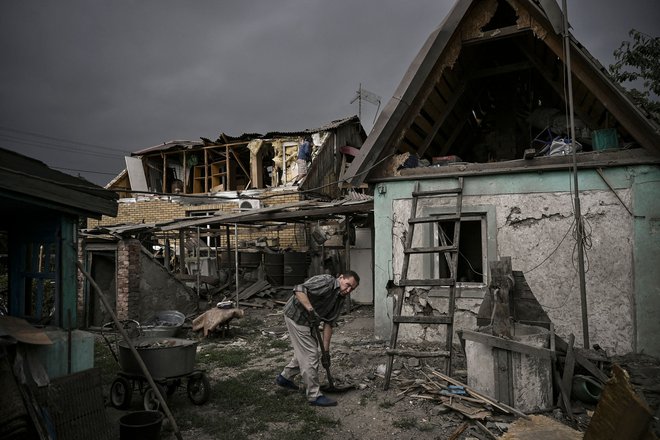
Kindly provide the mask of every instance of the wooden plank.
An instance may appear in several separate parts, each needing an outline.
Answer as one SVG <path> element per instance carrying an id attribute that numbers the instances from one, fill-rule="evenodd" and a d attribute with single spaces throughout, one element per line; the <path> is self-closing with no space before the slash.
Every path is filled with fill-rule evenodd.
<path id="1" fill-rule="evenodd" d="M 417 286 L 421 287 L 432 286 L 441 286 L 448 287 L 456 284 L 454 278 L 445 278 L 443 279 L 401 279 L 398 284 L 400 286 Z"/>
<path id="2" fill-rule="evenodd" d="M 584 436 L 585 440 L 645 439 L 657 438 L 652 433 L 653 412 L 644 399 L 637 395 L 630 383 L 628 375 L 623 369 L 616 364 L 612 364 L 613 379 L 606 383 L 597 407 Z"/>
<path id="3" fill-rule="evenodd" d="M 575 364 L 575 361 L 573 349 L 575 338 L 573 334 L 570 334 L 562 378 L 562 391 L 566 396 L 563 400 L 565 405 L 565 409 L 569 417 L 573 418 L 572 410 L 570 402 L 570 398 L 572 389 L 572 383 Z"/>
<path id="4" fill-rule="evenodd" d="M 415 357 L 420 358 L 445 357 L 449 357 L 449 351 L 420 351 L 397 349 L 386 349 L 386 353 L 390 356 Z"/>
<path id="5" fill-rule="evenodd" d="M 398 323 L 421 324 L 449 324 L 453 322 L 452 317 L 448 316 L 393 316 L 393 322 Z"/>
<path id="6" fill-rule="evenodd" d="M 571 407 L 570 398 L 563 386 L 563 383 L 561 377 L 556 369 L 553 369 L 553 376 L 554 382 L 557 386 L 559 390 L 559 395 L 557 401 L 557 406 L 563 406 L 567 416 L 571 419 L 573 419 L 572 411 Z"/>
<path id="7" fill-rule="evenodd" d="M 459 381 L 441 373 L 433 369 L 430 369 L 431 373 L 450 383 L 454 385 L 462 386 L 468 393 L 474 397 L 481 399 L 481 400 L 506 413 L 515 414 L 526 419 L 529 419 L 529 416 L 522 412 L 506 404 L 497 401 L 482 394 L 471 388 Z"/>
<path id="8" fill-rule="evenodd" d="M 506 256 L 496 261 L 489 261 L 489 271 L 491 275 L 491 280 L 489 288 L 492 295 L 492 304 L 491 325 L 495 336 L 511 338 L 513 333 L 513 324 L 511 319 L 513 315 L 513 302 L 511 298 L 511 292 L 515 283 L 512 271 L 511 257 Z"/>
<path id="9" fill-rule="evenodd" d="M 493 352 L 495 388 L 495 397 L 502 402 L 509 405 L 513 404 L 512 391 L 513 387 L 511 363 L 511 355 L 509 351 L 501 349 L 493 348 Z"/>
<path id="10" fill-rule="evenodd" d="M 460 220 L 460 216 L 456 214 L 446 214 L 442 215 L 436 215 L 428 217 L 409 218 L 408 223 L 432 223 L 442 221 L 451 221 Z"/>
<path id="11" fill-rule="evenodd" d="M 449 440 L 458 440 L 461 435 L 469 426 L 468 422 L 464 422 L 456 428 L 448 439 Z"/>
<path id="12" fill-rule="evenodd" d="M 457 252 L 456 246 L 434 246 L 430 247 L 419 247 L 407 249 L 403 249 L 405 254 L 419 254 L 436 253 L 453 252 Z"/>
<path id="13" fill-rule="evenodd" d="M 446 195 L 446 196 L 458 194 L 462 192 L 462 188 L 456 187 L 457 188 L 441 189 L 421 191 L 417 190 L 413 191 L 412 196 L 415 197 L 429 197 Z"/>
<path id="14" fill-rule="evenodd" d="M 484 344 L 493 347 L 521 353 L 542 358 L 554 359 L 555 353 L 547 348 L 535 347 L 511 340 L 501 338 L 483 333 L 467 330 L 462 330 L 461 334 L 463 338 Z"/>
<path id="15" fill-rule="evenodd" d="M 598 368 L 590 361 L 578 352 L 574 352 L 575 361 L 584 368 L 591 374 L 604 383 L 610 378 Z M 562 339 L 562 338 L 555 334 L 555 342 L 557 350 L 564 351 L 562 352 L 566 353 L 568 348 L 568 343 Z"/>

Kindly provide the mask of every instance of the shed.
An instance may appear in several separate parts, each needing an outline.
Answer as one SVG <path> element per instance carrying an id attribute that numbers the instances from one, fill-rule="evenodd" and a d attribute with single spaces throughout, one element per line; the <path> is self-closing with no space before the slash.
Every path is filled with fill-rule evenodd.
<path id="1" fill-rule="evenodd" d="M 117 198 L 116 194 L 84 180 L 52 169 L 41 162 L 8 150 L 0 149 L 0 205 L 4 214 L 0 219 L 0 230 L 6 243 L 7 255 L 7 271 L 9 280 L 8 311 L 11 316 L 23 318 L 33 323 L 48 324 L 60 327 L 76 327 L 77 285 L 77 235 L 80 222 L 88 217 L 99 218 L 103 215 L 112 216 L 117 215 Z"/>

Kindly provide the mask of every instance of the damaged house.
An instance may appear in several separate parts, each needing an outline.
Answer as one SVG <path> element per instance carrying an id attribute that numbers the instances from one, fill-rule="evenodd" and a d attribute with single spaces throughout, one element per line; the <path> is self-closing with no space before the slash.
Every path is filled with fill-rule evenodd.
<path id="1" fill-rule="evenodd" d="M 190 315 L 197 306 L 196 292 L 212 290 L 233 281 L 232 271 L 237 268 L 251 280 L 266 278 L 273 286 L 288 286 L 301 282 L 310 274 L 341 270 L 346 263 L 346 236 L 355 241 L 355 227 L 362 226 L 372 207 L 370 197 L 342 187 L 343 174 L 362 144 L 366 136 L 358 118 L 354 115 L 317 128 L 294 132 L 273 132 L 265 134 L 244 134 L 235 138 L 222 133 L 217 140 L 174 141 L 139 151 L 126 158 L 127 168 L 106 187 L 121 194 L 117 217 L 88 221 L 84 244 L 85 264 L 114 299 L 117 312 L 121 319 L 142 319 L 157 308 L 172 308 Z M 307 137 L 312 139 L 312 158 L 305 176 L 299 176 L 296 162 L 300 142 Z M 87 324 L 98 325 L 107 318 L 93 292 L 86 285 L 89 299 Z M 360 238 L 367 234 L 370 247 L 371 229 L 357 233 Z"/>
<path id="2" fill-rule="evenodd" d="M 393 323 L 393 286 L 406 289 L 403 313 L 420 318 L 417 325 L 400 326 L 398 339 L 410 341 L 445 341 L 447 327 L 423 324 L 428 317 L 447 316 L 448 303 L 455 302 L 446 320 L 452 330 L 477 328 L 477 314 L 492 281 L 488 262 L 510 257 L 512 270 L 524 279 L 558 335 L 574 334 L 576 342 L 584 340 L 582 310 L 588 319 L 588 339 L 611 355 L 638 351 L 658 356 L 660 323 L 655 314 L 660 305 L 659 254 L 660 130 L 656 119 L 634 106 L 626 94 L 576 39 L 562 37 L 562 15 L 555 3 L 526 0 L 460 0 L 422 47 L 347 173 L 349 184 L 368 182 L 374 193 L 374 252 L 375 330 L 378 337 L 389 338 Z M 572 91 L 574 98 L 575 135 L 581 149 L 573 156 L 566 110 L 569 100 L 564 84 L 566 58 L 563 43 L 570 42 Z M 581 204 L 585 269 L 586 310 L 582 305 L 575 236 L 575 199 Z M 428 285 L 451 278 L 453 287 Z M 409 252 L 412 247 L 426 252 Z"/>

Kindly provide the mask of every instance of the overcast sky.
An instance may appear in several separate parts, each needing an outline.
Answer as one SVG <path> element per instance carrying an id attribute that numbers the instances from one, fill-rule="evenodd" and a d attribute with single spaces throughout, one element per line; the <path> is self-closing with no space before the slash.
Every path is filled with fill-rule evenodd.
<path id="1" fill-rule="evenodd" d="M 455 0 L 132 0 L 35 0 L 0 1 L 0 145 L 46 162 L 50 166 L 104 185 L 124 168 L 123 155 L 173 139 L 217 138 L 221 132 L 236 136 L 245 132 L 292 131 L 319 127 L 331 121 L 359 113 L 357 103 L 350 104 L 361 82 L 364 88 L 382 97 L 384 107 L 427 37 L 445 18 Z M 613 53 L 632 27 L 657 37 L 660 33 L 660 0 L 569 0 L 568 13 L 575 37 L 606 67 L 613 62 Z M 362 122 L 368 132 L 373 123 L 376 107 L 363 102 Z"/>

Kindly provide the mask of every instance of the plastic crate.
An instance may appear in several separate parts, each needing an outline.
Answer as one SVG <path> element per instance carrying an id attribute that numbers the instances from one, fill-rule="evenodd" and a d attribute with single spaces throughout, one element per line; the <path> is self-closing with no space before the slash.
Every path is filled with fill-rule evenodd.
<path id="1" fill-rule="evenodd" d="M 594 130 L 592 133 L 592 144 L 594 150 L 603 150 L 615 148 L 619 148 L 618 139 L 618 135 L 616 129 L 611 128 L 609 129 Z"/>

